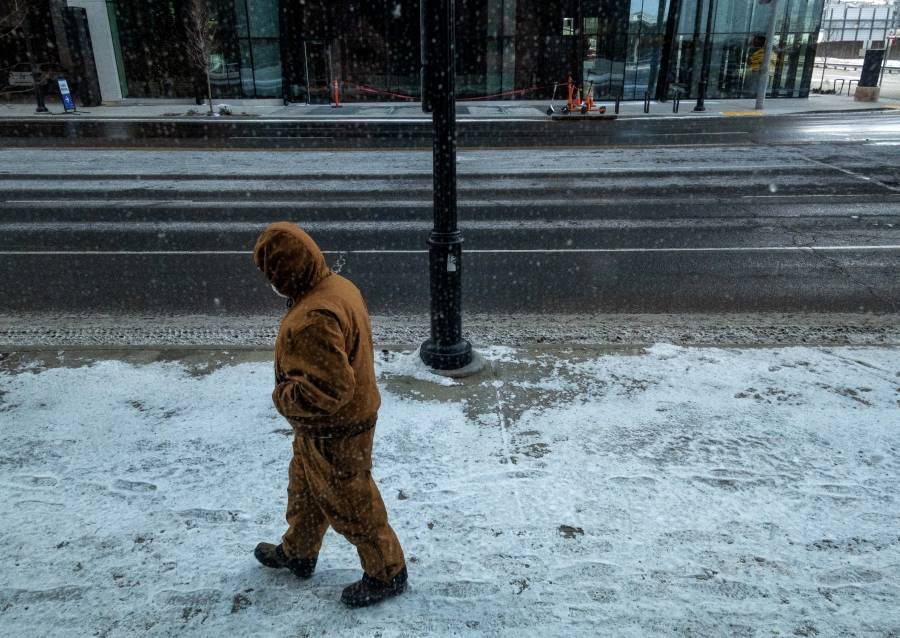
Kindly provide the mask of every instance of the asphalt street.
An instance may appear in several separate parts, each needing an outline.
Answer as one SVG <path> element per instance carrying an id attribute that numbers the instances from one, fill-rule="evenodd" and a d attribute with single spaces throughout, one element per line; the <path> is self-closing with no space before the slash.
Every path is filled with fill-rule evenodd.
<path id="1" fill-rule="evenodd" d="M 827 118 L 795 117 L 795 137 L 809 138 L 803 143 L 747 143 L 634 145 L 604 148 L 465 150 L 459 154 L 460 223 L 464 233 L 464 308 L 473 312 L 507 313 L 844 311 L 900 311 L 900 115 L 875 114 L 839 125 Z M 254 238 L 268 222 L 284 219 L 300 222 L 319 242 L 333 267 L 359 283 L 374 313 L 421 312 L 428 306 L 426 239 L 431 226 L 431 153 L 426 151 L 230 151 L 3 149 L 0 155 L 0 299 L 8 312 L 90 312 L 251 314 L 275 310 L 278 304 L 249 260 Z"/>

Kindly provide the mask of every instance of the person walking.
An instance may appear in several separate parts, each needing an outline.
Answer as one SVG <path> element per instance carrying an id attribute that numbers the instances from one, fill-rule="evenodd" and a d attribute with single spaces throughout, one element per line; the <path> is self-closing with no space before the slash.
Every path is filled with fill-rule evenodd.
<path id="1" fill-rule="evenodd" d="M 766 37 L 762 34 L 757 34 L 753 36 L 748 54 L 746 68 L 747 72 L 745 77 L 743 86 L 745 87 L 744 93 L 745 97 L 754 97 L 757 91 L 759 76 L 764 60 Z"/>
<path id="2" fill-rule="evenodd" d="M 404 592 L 408 578 L 404 555 L 397 536 L 389 524 L 385 505 L 371 474 L 371 456 L 380 396 L 375 382 L 374 359 L 370 321 L 361 293 L 353 283 L 329 269 L 314 239 L 292 222 L 279 222 L 268 226 L 258 238 L 253 253 L 254 264 L 262 271 L 277 294 L 286 298 L 289 309 L 281 322 L 275 345 L 275 386 L 272 397 L 276 409 L 293 428 L 293 456 L 288 469 L 287 529 L 280 544 L 260 543 L 253 554 L 267 568 L 286 568 L 303 580 L 313 576 L 325 531 L 331 526 L 356 547 L 364 573 L 361 579 L 344 589 L 340 600 L 351 607 L 367 606 Z"/>

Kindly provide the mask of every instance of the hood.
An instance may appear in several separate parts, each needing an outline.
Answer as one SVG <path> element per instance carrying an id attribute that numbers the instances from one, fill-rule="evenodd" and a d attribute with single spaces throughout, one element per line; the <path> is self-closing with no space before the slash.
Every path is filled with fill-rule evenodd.
<path id="1" fill-rule="evenodd" d="M 312 238 L 295 224 L 290 222 L 279 222 L 269 225 L 259 236 L 253 251 L 253 261 L 280 293 L 294 300 L 301 298 L 310 290 L 332 273 L 325 261 L 323 254 Z"/>

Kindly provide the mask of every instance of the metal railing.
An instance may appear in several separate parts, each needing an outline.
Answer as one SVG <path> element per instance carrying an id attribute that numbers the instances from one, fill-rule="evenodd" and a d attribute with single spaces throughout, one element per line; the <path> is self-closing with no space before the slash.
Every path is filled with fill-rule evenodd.
<path id="1" fill-rule="evenodd" d="M 841 70 L 861 70 L 863 65 L 861 64 L 839 63 L 822 63 L 816 62 L 815 67 L 819 68 Z M 896 73 L 900 74 L 900 67 L 894 66 L 885 66 L 883 71 L 887 74 L 892 74 Z"/>
<path id="2" fill-rule="evenodd" d="M 859 80 L 858 79 L 838 78 L 832 79 L 833 85 L 833 90 L 835 95 L 842 95 L 846 86 L 848 96 L 852 95 L 853 84 L 858 84 Z"/>

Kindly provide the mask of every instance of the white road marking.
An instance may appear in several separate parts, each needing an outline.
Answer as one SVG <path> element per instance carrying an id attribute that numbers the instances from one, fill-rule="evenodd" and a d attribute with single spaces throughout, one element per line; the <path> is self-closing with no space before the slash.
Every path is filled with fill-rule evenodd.
<path id="1" fill-rule="evenodd" d="M 687 136 L 691 137 L 706 136 L 742 135 L 740 134 L 749 135 L 749 131 L 727 131 L 725 132 L 693 132 L 687 133 L 683 132 L 677 133 L 653 133 L 652 137 L 677 136 Z M 635 133 L 627 133 L 628 136 L 634 136 L 647 137 L 649 134 L 637 132 Z"/>
<path id="2" fill-rule="evenodd" d="M 801 198 L 824 197 L 830 198 L 851 197 L 859 197 L 859 195 L 849 195 L 828 193 L 826 194 L 783 194 L 761 195 L 744 195 L 740 197 L 745 198 L 752 199 L 759 198 Z"/>
<path id="3" fill-rule="evenodd" d="M 801 153 L 801 155 L 812 163 L 837 171 L 863 181 L 875 184 L 893 192 L 900 192 L 900 188 L 892 186 L 872 177 L 817 159 L 806 156 Z"/>
<path id="4" fill-rule="evenodd" d="M 900 250 L 900 245 L 852 245 L 848 246 L 771 246 L 749 247 L 701 247 L 687 248 L 683 247 L 663 248 L 583 248 L 557 249 L 467 249 L 464 254 L 566 254 L 589 253 L 674 253 L 755 252 L 860 251 L 885 251 Z M 67 250 L 59 251 L 52 251 L 2 250 L 0 255 L 33 256 L 94 256 L 145 255 L 251 255 L 253 251 L 237 250 L 205 251 L 167 250 L 133 251 L 126 250 L 116 251 Z M 323 254 L 428 254 L 428 249 L 398 250 L 361 249 L 363 250 L 324 250 Z"/>
<path id="5" fill-rule="evenodd" d="M 232 136 L 227 139 L 238 140 L 331 140 L 334 138 L 330 136 Z"/>

